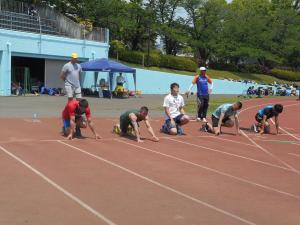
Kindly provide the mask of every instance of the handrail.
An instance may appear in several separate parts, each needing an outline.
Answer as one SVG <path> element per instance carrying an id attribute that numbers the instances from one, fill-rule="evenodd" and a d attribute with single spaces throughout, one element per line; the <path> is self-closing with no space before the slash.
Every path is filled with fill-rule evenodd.
<path id="1" fill-rule="evenodd" d="M 16 16 L 15 14 L 11 14 L 7 12 L 0 11 L 0 28 L 2 28 L 14 30 L 18 30 L 36 33 L 37 33 L 41 34 L 39 35 L 53 33 L 51 34 L 61 35 L 54 27 L 46 23 L 38 16 L 39 17 L 34 17 L 34 19 L 29 17 L 27 18 L 23 16 Z"/>
<path id="2" fill-rule="evenodd" d="M 72 38 L 84 40 L 88 40 L 101 42 L 108 43 L 109 41 L 109 30 L 106 28 L 93 28 L 92 32 L 87 32 L 86 29 L 69 18 L 58 12 L 50 7 L 46 5 L 41 5 L 37 7 L 38 15 L 40 18 L 39 27 L 41 23 L 48 23 L 57 29 L 57 33 L 61 36 L 66 36 Z M 10 15 L 15 15 L 14 19 L 22 19 L 28 16 L 26 19 L 32 18 L 37 19 L 35 16 L 29 15 L 28 8 L 29 10 L 29 5 L 25 3 L 14 0 L 0 0 L 0 12 L 11 13 Z"/>

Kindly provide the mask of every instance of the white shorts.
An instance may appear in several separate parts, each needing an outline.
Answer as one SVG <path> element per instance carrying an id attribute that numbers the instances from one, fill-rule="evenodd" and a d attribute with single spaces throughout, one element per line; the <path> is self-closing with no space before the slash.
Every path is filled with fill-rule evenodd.
<path id="1" fill-rule="evenodd" d="M 65 90 L 68 97 L 68 98 L 72 98 L 75 97 L 77 99 L 82 98 L 81 92 L 81 88 L 80 87 L 66 86 L 65 85 Z"/>

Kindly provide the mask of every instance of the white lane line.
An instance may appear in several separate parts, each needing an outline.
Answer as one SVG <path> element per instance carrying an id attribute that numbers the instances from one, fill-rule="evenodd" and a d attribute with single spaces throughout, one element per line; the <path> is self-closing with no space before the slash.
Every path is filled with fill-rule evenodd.
<path id="1" fill-rule="evenodd" d="M 300 155 L 299 154 L 289 153 L 287 154 L 295 156 L 300 157 Z"/>
<path id="2" fill-rule="evenodd" d="M 277 161 L 284 165 L 291 170 L 300 175 L 300 171 L 299 171 L 284 161 L 282 160 L 281 159 L 270 152 L 269 151 L 258 144 L 253 140 L 243 131 L 241 131 L 244 136 L 251 142 L 255 145 L 261 150 L 273 158 Z"/>
<path id="3" fill-rule="evenodd" d="M 240 113 L 241 113 L 250 109 L 252 109 L 258 107 L 267 105 L 272 104 L 274 104 L 274 102 L 268 102 L 270 103 L 265 103 L 257 105 L 256 105 L 249 107 L 246 108 L 241 110 Z M 295 102 L 293 101 L 287 101 L 284 103 L 289 102 Z M 298 105 L 296 104 L 291 104 L 294 105 Z M 285 105 L 284 107 L 286 107 Z"/>
<path id="4" fill-rule="evenodd" d="M 114 225 L 116 224 L 107 218 L 102 214 L 94 209 L 84 202 L 74 195 L 69 192 L 49 178 L 39 171 L 27 163 L 23 160 L 7 150 L 4 147 L 0 146 L 0 149 L 11 157 L 16 160 L 20 163 L 22 164 L 34 173 L 40 177 L 55 188 L 74 201 L 82 207 L 97 217 L 105 222 L 110 225 Z"/>
<path id="5" fill-rule="evenodd" d="M 294 172 L 294 171 L 288 168 L 281 166 L 266 162 L 262 161 L 247 157 L 231 153 L 226 152 L 219 150 L 207 147 L 202 146 L 188 142 L 184 141 L 177 140 L 175 139 L 170 138 L 167 140 L 169 140 L 180 143 L 187 145 L 193 146 L 200 149 L 203 149 L 211 151 L 216 152 L 223 154 L 228 155 L 235 157 L 240 158 L 251 161 L 265 165 L 273 167 L 278 168 L 292 172 Z"/>
<path id="6" fill-rule="evenodd" d="M 232 140 L 230 140 L 225 138 L 217 137 L 212 135 L 210 136 L 198 136 L 201 137 L 207 137 L 217 139 L 226 141 L 239 144 L 245 145 L 253 147 L 257 147 L 254 145 L 238 141 Z"/>
<path id="7" fill-rule="evenodd" d="M 123 140 L 115 139 L 115 141 L 144 150 L 156 154 L 161 155 L 165 157 L 173 159 L 184 163 L 191 165 L 207 170 L 211 172 L 217 173 L 217 174 L 225 176 L 235 180 L 255 186 L 271 191 L 285 195 L 300 200 L 300 196 L 295 195 L 284 191 L 264 185 L 242 178 L 223 172 L 218 170 L 207 167 L 203 165 L 186 160 L 170 155 L 156 151 L 149 148 L 147 148 L 134 144 L 128 142 Z"/>
<path id="8" fill-rule="evenodd" d="M 299 141 L 300 141 L 300 138 L 299 138 L 296 136 L 292 134 L 286 130 L 281 127 L 278 128 L 290 136 Z M 274 124 L 276 123 L 272 120 L 274 119 L 270 119 L 273 124 Z"/>
<path id="9" fill-rule="evenodd" d="M 286 128 L 284 129 L 295 131 L 295 129 L 293 128 L 284 127 Z"/>
<path id="10" fill-rule="evenodd" d="M 60 143 L 71 148 L 96 159 L 104 162 L 110 165 L 118 168 L 126 172 L 142 179 L 146 181 L 162 188 L 163 189 L 167 190 L 192 201 L 205 206 L 218 212 L 233 218 L 242 222 L 246 224 L 250 224 L 252 225 L 256 224 L 252 222 L 236 215 L 213 205 L 196 198 L 193 197 L 189 195 L 179 191 L 171 187 L 151 179 L 133 171 L 113 162 L 96 155 L 95 155 L 75 146 L 66 143 L 61 141 L 57 141 Z"/>
<path id="11" fill-rule="evenodd" d="M 280 129 L 290 136 L 299 141 L 300 141 L 300 138 L 299 138 L 296 136 L 292 134 L 286 130 L 281 127 L 279 127 Z M 299 103 L 294 103 L 296 104 L 290 104 L 283 107 L 286 107 L 296 106 L 300 105 Z M 275 124 L 275 123 L 272 118 L 270 119 L 273 124 Z"/>

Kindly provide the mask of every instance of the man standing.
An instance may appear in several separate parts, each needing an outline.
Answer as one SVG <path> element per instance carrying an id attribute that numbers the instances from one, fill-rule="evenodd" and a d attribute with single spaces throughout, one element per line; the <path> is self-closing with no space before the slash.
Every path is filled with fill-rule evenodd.
<path id="1" fill-rule="evenodd" d="M 184 101 L 183 97 L 179 94 L 179 85 L 176 83 L 172 83 L 170 87 L 171 91 L 171 93 L 164 98 L 164 101 L 163 106 L 165 110 L 166 117 L 166 121 L 162 127 L 161 132 L 173 135 L 178 135 L 176 134 L 182 135 L 184 134 L 181 126 L 187 124 L 190 120 L 188 115 L 186 115 L 184 109 L 183 110 L 184 105 Z"/>
<path id="2" fill-rule="evenodd" d="M 209 94 L 211 94 L 212 93 L 213 83 L 209 76 L 206 73 L 206 68 L 204 67 L 200 67 L 200 75 L 196 75 L 193 80 L 191 85 L 188 91 L 188 95 L 195 84 L 197 85 L 197 100 L 198 110 L 197 121 L 201 121 L 205 123 L 207 122 L 206 117 L 209 104 Z M 210 88 L 209 86 L 208 84 L 210 84 Z"/>
<path id="3" fill-rule="evenodd" d="M 82 95 L 81 96 L 80 77 L 80 72 L 82 72 L 82 68 L 81 68 L 80 64 L 76 63 L 78 62 L 78 57 L 77 53 L 72 53 L 71 57 L 71 61 L 65 64 L 62 69 L 60 76 L 61 78 L 65 83 L 65 90 L 68 97 L 68 101 L 72 101 L 74 96 L 77 100 L 81 99 Z"/>
<path id="4" fill-rule="evenodd" d="M 125 80 L 122 74 L 123 73 L 119 73 L 119 77 L 118 75 L 116 79 L 117 86 L 122 86 L 122 88 L 125 82 Z"/>

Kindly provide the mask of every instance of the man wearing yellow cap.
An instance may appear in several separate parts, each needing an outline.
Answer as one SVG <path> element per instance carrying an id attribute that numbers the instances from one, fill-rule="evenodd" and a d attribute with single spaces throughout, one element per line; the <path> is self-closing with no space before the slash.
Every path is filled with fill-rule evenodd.
<path id="1" fill-rule="evenodd" d="M 61 78 L 65 83 L 65 90 L 68 97 L 68 101 L 72 101 L 74 96 L 75 96 L 76 100 L 81 99 L 82 95 L 81 96 L 80 77 L 80 72 L 82 72 L 82 68 L 81 67 L 79 63 L 78 65 L 78 57 L 77 53 L 72 53 L 71 57 L 71 61 L 65 64 L 62 69 L 60 76 Z"/>

